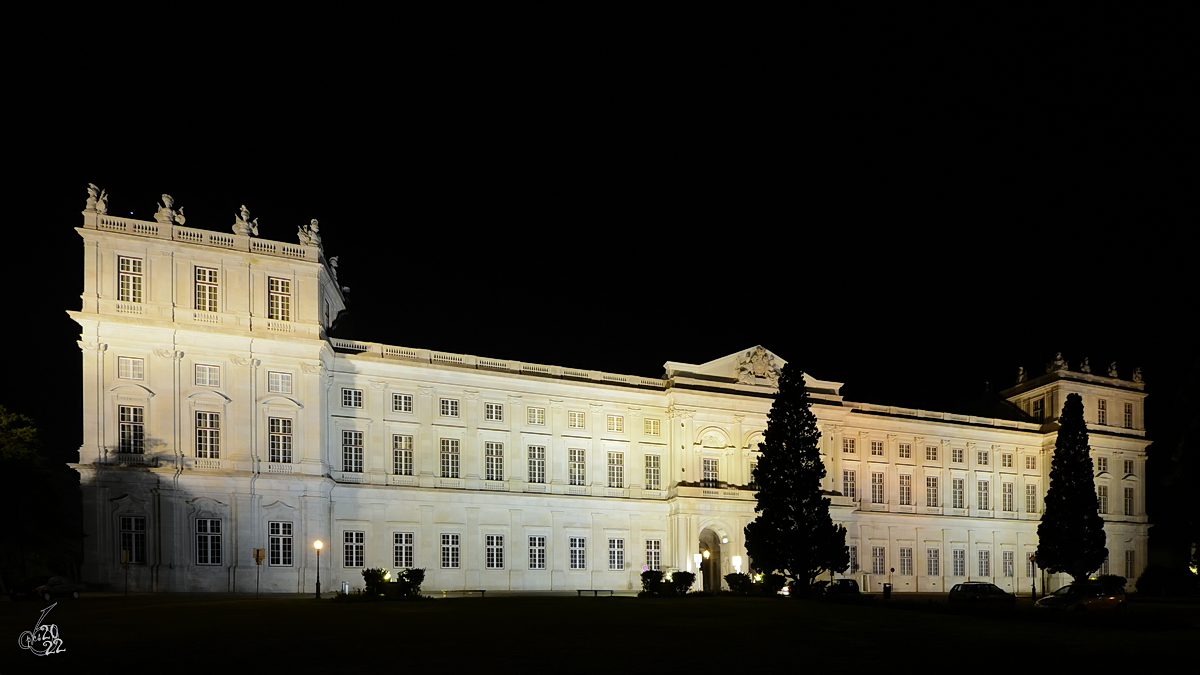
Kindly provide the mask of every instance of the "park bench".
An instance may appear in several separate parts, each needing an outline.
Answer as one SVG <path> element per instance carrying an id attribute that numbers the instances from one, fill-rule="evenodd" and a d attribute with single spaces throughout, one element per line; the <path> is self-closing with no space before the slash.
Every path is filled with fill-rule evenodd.
<path id="1" fill-rule="evenodd" d="M 598 597 L 598 593 L 607 593 L 609 597 L 613 596 L 614 591 L 610 589 L 577 589 L 577 597 L 581 597 L 584 592 L 589 592 L 593 593 L 593 597 Z"/>
<path id="2" fill-rule="evenodd" d="M 453 593 L 462 594 L 478 593 L 481 597 L 485 597 L 486 590 L 480 589 L 449 590 L 448 590 L 442 589 L 443 598 L 447 598 L 447 594 Z"/>

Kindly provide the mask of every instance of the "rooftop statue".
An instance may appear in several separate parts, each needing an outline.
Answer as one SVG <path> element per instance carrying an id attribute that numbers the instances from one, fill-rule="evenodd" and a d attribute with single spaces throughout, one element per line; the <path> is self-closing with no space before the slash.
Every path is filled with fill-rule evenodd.
<path id="1" fill-rule="evenodd" d="M 339 256 L 334 256 L 328 259 L 328 260 L 331 271 L 336 282 L 338 270 L 339 261 L 338 263 Z"/>
<path id="2" fill-rule="evenodd" d="M 85 210 L 97 212 L 102 215 L 107 213 L 108 199 L 107 192 L 98 188 L 95 184 L 89 183 L 87 190 L 89 194 L 86 205 Z"/>
<path id="3" fill-rule="evenodd" d="M 1026 373 L 1024 367 L 1018 367 L 1018 372 L 1016 382 L 1018 385 L 1026 381 Z"/>
<path id="4" fill-rule="evenodd" d="M 1057 352 L 1054 360 L 1051 364 L 1047 366 L 1047 373 L 1068 370 L 1068 364 L 1063 358 L 1061 352 Z"/>
<path id="5" fill-rule="evenodd" d="M 1108 371 L 1108 376 L 1111 378 L 1118 378 L 1119 374 L 1117 368 L 1116 362 L 1115 361 L 1110 364 Z"/>
<path id="6" fill-rule="evenodd" d="M 317 219 L 312 219 L 309 225 L 301 225 L 298 229 L 298 239 L 302 245 L 321 247 L 321 238 L 319 234 L 319 227 Z"/>
<path id="7" fill-rule="evenodd" d="M 175 200 L 168 194 L 162 194 L 162 204 L 159 204 L 155 215 L 155 220 L 160 223 L 167 224 L 176 224 L 183 225 L 186 220 L 184 216 L 182 206 L 177 212 L 175 209 Z"/>
<path id="8" fill-rule="evenodd" d="M 1142 383 L 1143 381 L 1142 367 L 1135 367 L 1133 374 L 1133 381 L 1138 383 Z"/>
<path id="9" fill-rule="evenodd" d="M 246 206 L 242 204 L 239 214 L 235 215 L 235 223 L 232 227 L 233 231 L 236 235 L 251 236 L 249 235 L 258 236 L 258 229 L 257 218 L 250 220 L 250 214 Z"/>
<path id="10" fill-rule="evenodd" d="M 1088 357 L 1085 357 L 1082 362 L 1079 370 L 1083 373 L 1090 373 L 1091 371 Z"/>

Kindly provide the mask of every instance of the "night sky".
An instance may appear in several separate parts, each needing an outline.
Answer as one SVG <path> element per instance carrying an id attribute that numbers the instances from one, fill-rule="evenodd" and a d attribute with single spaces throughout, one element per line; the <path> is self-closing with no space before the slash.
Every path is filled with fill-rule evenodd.
<path id="1" fill-rule="evenodd" d="M 818 378 L 841 381 L 850 400 L 957 411 L 1012 383 L 1019 365 L 1036 374 L 1060 349 L 1074 367 L 1086 355 L 1097 373 L 1115 359 L 1125 377 L 1140 364 L 1151 392 L 1149 428 L 1171 429 L 1170 407 L 1195 356 L 1196 306 L 1194 172 L 1182 48 L 1151 22 L 1053 29 L 1007 26 L 954 32 L 895 30 L 891 16 L 767 31 L 772 19 L 717 14 L 686 28 L 615 30 L 595 38 L 586 20 L 492 31 L 487 17 L 461 17 L 471 28 L 415 30 L 332 41 L 319 32 L 257 34 L 258 42 L 188 40 L 160 49 L 92 49 L 77 44 L 50 56 L 22 80 L 32 102 L 7 140 L 20 176 L 8 178 L 10 293 L 19 299 L 3 333 L 10 373 L 0 404 L 36 417 L 56 449 L 76 450 L 80 431 L 78 328 L 63 311 L 79 308 L 83 250 L 76 232 L 89 181 L 110 192 L 110 214 L 151 220 L 160 194 L 169 192 L 186 211 L 187 226 L 229 232 L 239 205 L 247 204 L 265 239 L 294 241 L 297 225 L 319 218 L 327 255 L 337 255 L 351 310 L 337 334 L 359 340 L 655 377 L 666 360 L 700 363 L 760 344 Z"/>

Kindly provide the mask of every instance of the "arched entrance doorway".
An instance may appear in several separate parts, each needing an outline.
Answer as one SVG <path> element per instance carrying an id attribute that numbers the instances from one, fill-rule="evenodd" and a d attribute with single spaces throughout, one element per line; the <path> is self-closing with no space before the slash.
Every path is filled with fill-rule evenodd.
<path id="1" fill-rule="evenodd" d="M 721 589 L 721 574 L 722 566 L 721 537 L 712 530 L 706 528 L 700 533 L 699 550 L 702 557 L 698 575 L 701 581 L 701 587 L 704 592 L 715 593 Z"/>

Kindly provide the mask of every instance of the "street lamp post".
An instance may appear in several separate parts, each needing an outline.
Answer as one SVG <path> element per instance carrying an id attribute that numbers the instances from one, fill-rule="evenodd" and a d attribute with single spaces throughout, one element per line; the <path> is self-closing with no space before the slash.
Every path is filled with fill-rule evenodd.
<path id="1" fill-rule="evenodd" d="M 1036 586 L 1037 572 L 1036 555 L 1030 555 L 1029 560 L 1033 567 L 1031 578 L 1031 598 L 1036 600 L 1037 596 Z"/>
<path id="2" fill-rule="evenodd" d="M 317 555 L 316 593 L 316 599 L 319 600 L 321 591 L 320 578 L 320 552 L 324 544 L 320 540 L 316 540 L 313 545 Z"/>

